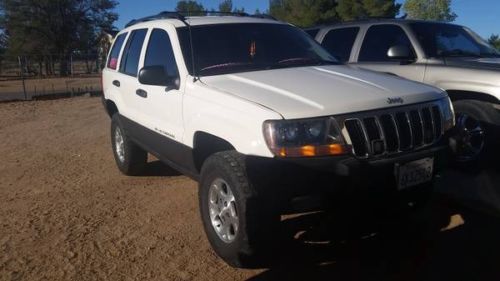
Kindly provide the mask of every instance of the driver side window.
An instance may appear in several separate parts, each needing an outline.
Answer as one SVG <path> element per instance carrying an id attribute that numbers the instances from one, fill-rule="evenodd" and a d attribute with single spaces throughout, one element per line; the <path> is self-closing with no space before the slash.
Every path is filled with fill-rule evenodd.
<path id="1" fill-rule="evenodd" d="M 171 42 L 169 36 L 167 32 L 161 29 L 153 29 L 150 37 L 147 49 L 144 63 L 144 67 L 149 66 L 163 66 L 166 74 L 170 77 L 178 77 L 179 75 L 177 66 Z"/>
<path id="2" fill-rule="evenodd" d="M 365 36 L 358 59 L 359 62 L 389 62 L 393 61 L 387 55 L 389 49 L 394 46 L 399 45 L 407 46 L 411 51 L 413 48 L 409 38 L 401 27 L 394 25 L 374 25 L 369 28 Z"/>

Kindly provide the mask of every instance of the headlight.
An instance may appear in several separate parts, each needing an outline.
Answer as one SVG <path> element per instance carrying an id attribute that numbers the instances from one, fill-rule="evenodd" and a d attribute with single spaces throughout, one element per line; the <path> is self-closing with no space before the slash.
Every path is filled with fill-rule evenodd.
<path id="1" fill-rule="evenodd" d="M 444 124 L 444 130 L 445 132 L 451 129 L 455 126 L 455 118 L 454 109 L 451 101 L 449 97 L 447 97 L 443 99 L 442 98 L 441 103 L 443 112 Z"/>
<path id="2" fill-rule="evenodd" d="M 339 155 L 349 153 L 350 149 L 346 144 L 338 125 L 332 116 L 327 118 L 321 118 L 297 120 L 272 120 L 264 122 L 264 133 L 267 144 L 273 154 L 279 157 L 309 157 L 318 156 Z"/>

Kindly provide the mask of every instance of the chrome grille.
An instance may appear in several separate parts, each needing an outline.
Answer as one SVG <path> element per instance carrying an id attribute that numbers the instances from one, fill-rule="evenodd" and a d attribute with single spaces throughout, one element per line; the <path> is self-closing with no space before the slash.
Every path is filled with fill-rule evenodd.
<path id="1" fill-rule="evenodd" d="M 350 116 L 342 118 L 345 130 L 344 132 L 353 148 L 353 153 L 358 157 L 362 158 L 375 157 L 387 154 L 393 154 L 417 149 L 434 144 L 443 136 L 442 112 L 440 106 L 436 103 L 427 104 L 363 113 L 358 116 Z"/>

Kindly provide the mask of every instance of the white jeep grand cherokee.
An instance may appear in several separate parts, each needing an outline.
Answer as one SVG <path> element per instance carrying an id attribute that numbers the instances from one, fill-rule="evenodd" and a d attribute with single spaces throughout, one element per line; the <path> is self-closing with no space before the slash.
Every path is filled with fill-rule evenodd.
<path id="1" fill-rule="evenodd" d="M 441 90 L 399 78 L 342 65 L 304 32 L 293 26 L 267 18 L 243 15 L 229 16 L 184 17 L 176 13 L 165 12 L 131 22 L 116 38 L 103 73 L 104 106 L 112 119 L 111 132 L 113 152 L 119 169 L 126 175 L 136 175 L 146 166 L 148 152 L 199 182 L 199 206 L 206 233 L 215 251 L 230 265 L 240 267 L 257 266 L 267 255 L 281 215 L 297 197 L 335 189 L 368 187 L 365 191 L 396 194 L 422 189 L 431 183 L 447 146 L 446 134 L 454 125 L 454 113 L 447 94 Z"/>

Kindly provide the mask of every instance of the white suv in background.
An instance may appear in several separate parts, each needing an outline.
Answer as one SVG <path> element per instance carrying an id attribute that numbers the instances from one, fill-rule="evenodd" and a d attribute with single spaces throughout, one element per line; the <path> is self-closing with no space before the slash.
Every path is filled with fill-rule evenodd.
<path id="1" fill-rule="evenodd" d="M 325 50 L 304 32 L 288 24 L 267 18 L 241 15 L 227 16 L 184 17 L 176 13 L 164 12 L 158 15 L 134 21 L 118 34 L 103 72 L 104 106 L 112 119 L 111 132 L 113 152 L 119 169 L 126 175 L 137 175 L 146 166 L 147 152 L 199 182 L 199 203 L 201 216 L 207 236 L 216 253 L 232 266 L 251 267 L 260 265 L 272 247 L 281 213 L 291 206 L 294 198 L 340 189 L 357 189 L 383 196 L 387 194 L 412 194 L 430 186 L 447 149 L 446 133 L 454 126 L 454 115 L 449 98 L 442 90 L 407 80 L 341 65 Z"/>
<path id="2" fill-rule="evenodd" d="M 457 133 L 451 139 L 451 147 L 455 154 L 456 161 L 467 168 L 494 165 L 498 162 L 500 127 L 500 53 L 467 27 L 448 23 L 429 21 L 393 19 L 371 19 L 323 26 L 308 29 L 307 32 L 311 35 L 342 62 L 350 65 L 390 74 L 425 83 L 446 90 L 453 102 L 457 119 Z"/>

